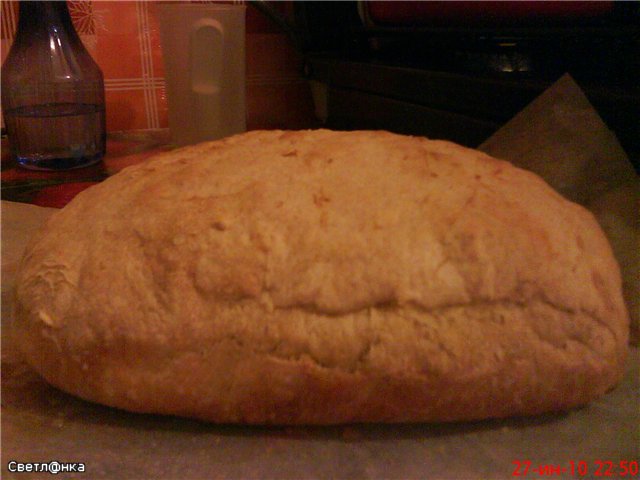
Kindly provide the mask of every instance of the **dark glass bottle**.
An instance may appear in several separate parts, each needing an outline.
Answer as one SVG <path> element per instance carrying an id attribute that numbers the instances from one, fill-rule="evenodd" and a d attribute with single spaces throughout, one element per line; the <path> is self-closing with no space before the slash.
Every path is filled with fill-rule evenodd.
<path id="1" fill-rule="evenodd" d="M 57 170 L 81 167 L 100 161 L 105 154 L 106 146 L 104 83 L 102 72 L 83 45 L 73 25 L 66 1 L 21 1 L 19 22 L 14 42 L 2 67 L 2 106 L 11 152 L 19 164 L 27 168 L 43 170 Z"/>

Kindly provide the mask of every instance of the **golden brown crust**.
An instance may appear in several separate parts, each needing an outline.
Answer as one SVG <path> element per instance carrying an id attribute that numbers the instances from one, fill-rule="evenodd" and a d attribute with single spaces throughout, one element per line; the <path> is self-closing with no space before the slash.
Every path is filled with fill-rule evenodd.
<path id="1" fill-rule="evenodd" d="M 597 223 L 586 210 L 563 199 L 538 177 L 476 151 L 449 143 L 378 132 L 317 132 L 253 132 L 160 155 L 155 160 L 128 169 L 85 192 L 54 217 L 27 250 L 18 281 L 16 311 L 22 347 L 31 364 L 54 385 L 88 399 L 131 410 L 183 415 L 220 422 L 277 423 L 334 423 L 360 421 L 460 420 L 544 412 L 583 404 L 615 385 L 622 375 L 629 323 L 622 299 L 618 266 Z"/>

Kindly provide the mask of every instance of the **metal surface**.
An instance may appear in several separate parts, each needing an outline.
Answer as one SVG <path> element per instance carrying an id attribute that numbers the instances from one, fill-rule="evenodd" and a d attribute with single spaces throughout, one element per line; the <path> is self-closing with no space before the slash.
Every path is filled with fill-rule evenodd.
<path id="1" fill-rule="evenodd" d="M 444 478 L 448 479 L 513 478 L 516 461 L 531 460 L 531 468 L 549 465 L 567 469 L 563 476 L 573 478 L 570 473 L 571 462 L 585 461 L 589 472 L 579 478 L 598 478 L 598 461 L 611 461 L 617 469 L 620 461 L 638 461 L 640 424 L 640 354 L 637 348 L 631 350 L 625 379 L 615 390 L 584 408 L 564 413 L 536 417 L 454 424 L 360 425 L 320 428 L 253 427 L 209 424 L 178 418 L 134 414 L 81 401 L 49 386 L 20 360 L 10 336 L 10 296 L 15 258 L 25 240 L 47 216 L 43 210 L 32 206 L 2 202 L 3 237 L 2 334 L 2 478 L 50 478 L 49 473 L 29 474 L 8 472 L 7 467 L 9 460 L 24 462 L 68 461 L 85 463 L 85 473 L 59 473 L 58 478 L 174 478 L 178 479 L 223 478 Z M 541 477 L 540 473 L 531 471 L 524 478 Z"/>

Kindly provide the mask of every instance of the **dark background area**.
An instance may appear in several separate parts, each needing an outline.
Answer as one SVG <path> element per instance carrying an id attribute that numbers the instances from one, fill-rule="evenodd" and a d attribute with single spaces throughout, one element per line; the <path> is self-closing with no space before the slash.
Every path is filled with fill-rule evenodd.
<path id="1" fill-rule="evenodd" d="M 304 54 L 306 76 L 327 86 L 327 127 L 340 129 L 381 128 L 404 133 L 446 138 L 470 146 L 479 144 L 565 73 L 571 74 L 631 157 L 637 172 L 640 153 L 640 2 L 294 2 L 292 37 Z"/>

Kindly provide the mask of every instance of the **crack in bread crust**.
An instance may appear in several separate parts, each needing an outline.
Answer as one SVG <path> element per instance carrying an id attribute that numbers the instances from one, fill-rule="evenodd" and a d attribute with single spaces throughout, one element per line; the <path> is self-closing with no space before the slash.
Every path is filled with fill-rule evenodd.
<path id="1" fill-rule="evenodd" d="M 322 395 L 366 378 L 376 379 L 369 388 L 368 396 L 386 393 L 398 397 L 404 388 L 439 389 L 444 385 L 453 391 L 466 391 L 472 384 L 487 392 L 495 403 L 521 401 L 518 413 L 527 414 L 545 410 L 550 398 L 527 398 L 531 388 L 548 392 L 562 385 L 581 385 L 581 389 L 552 400 L 557 409 L 585 403 L 585 396 L 603 394 L 615 380 L 616 351 L 614 338 L 590 318 L 576 313 L 578 319 L 542 303 L 524 308 L 511 302 L 491 302 L 484 305 L 445 307 L 437 309 L 425 317 L 421 309 L 374 308 L 345 316 L 358 317 L 363 324 L 377 318 L 373 325 L 363 326 L 358 331 L 368 332 L 349 362 L 341 364 L 318 356 L 307 344 L 291 350 L 290 338 L 276 336 L 277 341 L 263 343 L 241 331 L 223 333 L 202 341 L 197 348 L 185 350 L 158 350 L 157 346 L 114 339 L 106 350 L 102 343 L 62 367 L 65 375 L 89 377 L 77 382 L 74 389 L 59 380 L 53 363 L 44 367 L 55 369 L 46 377 L 53 383 L 84 398 L 137 411 L 157 411 L 149 407 L 158 399 L 173 397 L 179 384 L 186 382 L 190 387 L 184 395 L 182 408 L 192 412 L 191 416 L 218 421 L 232 421 L 242 418 L 241 405 L 250 405 L 252 423 L 305 423 L 310 420 L 302 413 L 313 407 L 300 400 L 286 418 L 271 416 L 304 390 Z M 544 333 L 550 322 L 533 329 L 530 318 L 541 319 L 543 310 L 552 322 L 571 330 L 578 327 L 562 345 Z M 447 398 L 437 406 L 436 413 L 457 412 L 457 419 L 481 418 L 486 405 L 478 410 L 462 411 L 456 398 Z M 301 315 L 308 324 L 315 315 L 299 309 L 287 309 L 270 314 L 280 318 L 279 324 L 291 324 Z M 258 372 L 272 375 L 269 381 L 256 383 L 253 375 L 246 376 L 247 362 L 259 366 Z M 347 396 L 334 398 L 332 407 L 340 410 L 352 400 Z M 226 371 L 213 376 L 205 371 L 219 364 L 222 355 Z M 398 391 L 391 391 L 379 384 L 384 379 L 396 379 Z M 433 420 L 434 412 L 428 409 L 410 420 Z M 104 384 L 111 385 L 110 395 L 96 394 Z M 207 410 L 198 410 L 199 398 L 208 398 Z M 252 398 L 268 395 L 272 399 L 264 405 Z M 376 420 L 362 412 L 361 421 Z M 517 374 L 523 371 L 529 372 L 525 381 Z M 252 316 L 264 315 L 257 306 Z M 406 338 L 414 338 L 411 348 L 407 347 Z M 202 382 L 189 382 L 193 376 L 202 378 Z M 370 398 L 357 400 L 365 404 L 374 401 Z M 163 382 L 163 378 L 172 378 L 174 383 Z M 40 340 L 39 351 L 47 351 Z M 326 324 L 327 318 L 316 319 Z"/>

